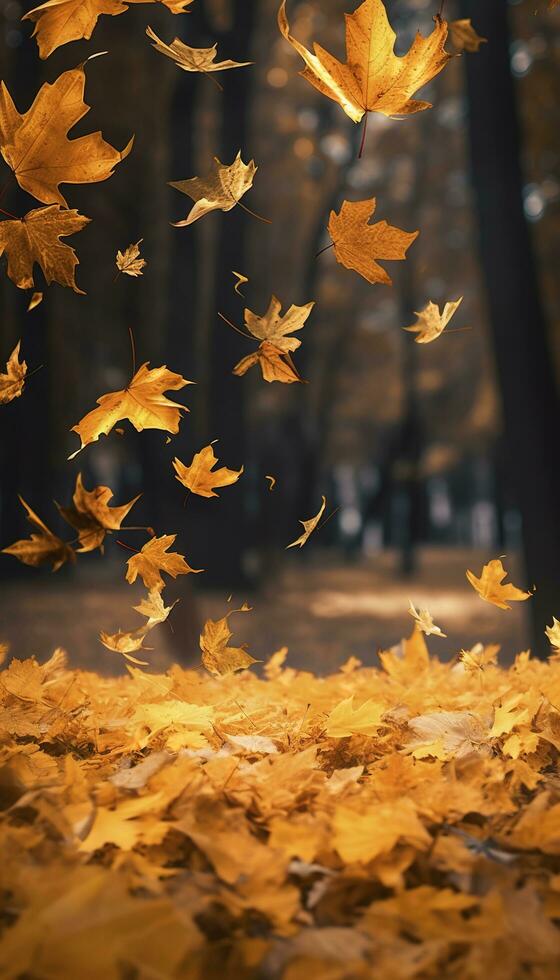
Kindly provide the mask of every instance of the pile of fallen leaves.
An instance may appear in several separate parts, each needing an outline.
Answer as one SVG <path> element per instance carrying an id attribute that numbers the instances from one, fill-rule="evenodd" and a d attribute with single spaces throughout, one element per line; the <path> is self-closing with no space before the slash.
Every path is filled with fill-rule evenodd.
<path id="1" fill-rule="evenodd" d="M 508 671 L 496 665 L 496 648 L 475 648 L 450 665 L 429 658 L 423 634 L 416 629 L 410 639 L 380 655 L 380 669 L 364 668 L 354 658 L 326 679 L 289 668 L 285 648 L 271 656 L 259 678 L 252 670 L 220 676 L 173 666 L 164 676 L 128 667 L 128 676 L 116 679 L 67 669 L 63 652 L 57 650 L 47 663 L 14 660 L 0 675 L 3 937 L 0 947 L 1 976 L 51 978 L 304 978 L 554 977 L 560 963 L 560 810 L 560 658 L 541 663 L 522 652 Z"/>

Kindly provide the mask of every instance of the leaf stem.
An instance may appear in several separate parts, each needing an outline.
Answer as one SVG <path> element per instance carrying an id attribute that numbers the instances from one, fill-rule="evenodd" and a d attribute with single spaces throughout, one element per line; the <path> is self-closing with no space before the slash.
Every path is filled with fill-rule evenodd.
<path id="1" fill-rule="evenodd" d="M 369 111 L 366 109 L 364 116 L 364 122 L 361 141 L 358 154 L 358 159 L 361 159 L 362 157 L 365 145 L 367 130 L 367 125 L 368 121 Z M 442 5 L 444 1 L 446 0 L 442 0 Z"/>
<path id="2" fill-rule="evenodd" d="M 255 342 L 256 338 L 249 334 L 243 331 L 234 324 L 226 317 L 220 312 L 218 312 L 218 316 L 227 324 L 234 330 L 247 339 Z"/>
<path id="3" fill-rule="evenodd" d="M 1 213 L 14 220 L 21 220 L 19 217 L 6 210 L 2 208 L 0 208 L 0 213 Z"/>
<path id="4" fill-rule="evenodd" d="M 133 331 L 129 325 L 128 329 L 131 347 L 132 367 L 132 379 L 136 374 L 136 352 L 135 341 Z"/>
<path id="5" fill-rule="evenodd" d="M 116 543 L 123 548 L 136 554 L 139 554 L 139 550 L 134 548 L 123 542 L 119 539 L 116 539 Z"/>
<path id="6" fill-rule="evenodd" d="M 237 200 L 237 204 L 247 213 L 252 216 L 261 221 L 268 224 L 272 224 L 272 220 L 264 217 L 253 211 L 249 208 L 243 203 L 239 200 Z"/>
<path id="7" fill-rule="evenodd" d="M 324 247 L 318 252 L 316 253 L 315 258 L 317 258 L 326 251 L 331 248 L 334 247 L 334 243 L 332 241 L 331 243 Z"/>

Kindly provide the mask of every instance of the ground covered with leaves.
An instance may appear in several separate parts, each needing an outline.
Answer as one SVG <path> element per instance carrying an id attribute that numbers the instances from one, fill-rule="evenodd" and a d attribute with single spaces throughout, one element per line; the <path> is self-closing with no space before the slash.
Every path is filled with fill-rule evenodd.
<path id="1" fill-rule="evenodd" d="M 477 648 L 448 665 L 430 658 L 423 635 L 416 630 L 409 640 L 380 655 L 380 668 L 364 668 L 353 658 L 336 674 L 323 678 L 292 669 L 282 649 L 262 667 L 221 677 L 177 667 L 156 676 L 129 665 L 127 677 L 109 678 L 69 669 L 60 650 L 46 664 L 14 660 L 0 675 L 3 933 L 0 949 L 1 976 L 35 978 L 103 978 L 311 977 L 553 977 L 560 966 L 560 787 L 556 768 L 560 747 L 560 659 L 539 663 L 523 652 L 508 671 L 495 664 L 496 648 Z"/>

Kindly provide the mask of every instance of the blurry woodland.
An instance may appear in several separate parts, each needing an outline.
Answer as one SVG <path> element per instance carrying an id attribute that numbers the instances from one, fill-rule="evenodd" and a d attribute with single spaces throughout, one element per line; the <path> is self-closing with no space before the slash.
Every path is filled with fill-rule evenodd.
<path id="1" fill-rule="evenodd" d="M 142 492 L 132 523 L 178 534 L 177 546 L 203 574 L 171 584 L 170 595 L 183 599 L 157 645 L 175 659 L 190 660 L 205 613 L 231 593 L 256 605 L 255 656 L 286 642 L 298 661 L 322 671 L 356 653 L 364 660 L 407 630 L 406 601 L 420 597 L 453 628 L 455 646 L 440 642 L 444 654 L 488 636 L 504 642 L 509 655 L 530 642 L 538 654 L 548 649 L 543 630 L 557 612 L 560 575 L 560 501 L 557 478 L 560 282 L 557 267 L 560 223 L 560 14 L 530 0 L 447 0 L 446 18 L 470 17 L 488 43 L 455 59 L 421 92 L 435 107 L 404 121 L 371 112 L 363 155 L 357 156 L 363 129 L 298 76 L 300 58 L 277 32 L 277 0 L 199 0 L 180 18 L 159 4 L 133 6 L 124 17 L 100 17 L 92 41 L 63 46 L 41 62 L 23 15 L 33 4 L 1 0 L 0 72 L 22 111 L 42 84 L 96 52 L 109 52 L 88 66 L 86 100 L 93 108 L 75 134 L 98 129 L 117 148 L 135 134 L 134 150 L 109 182 L 72 187 L 72 206 L 94 219 L 79 237 L 77 280 L 86 297 L 54 285 L 38 307 L 27 313 L 29 296 L 4 277 L 0 293 L 0 349 L 4 363 L 19 337 L 31 376 L 25 394 L 0 412 L 0 545 L 4 547 L 27 532 L 18 493 L 55 529 L 63 526 L 52 502 L 69 503 L 79 470 L 87 486 L 110 485 L 119 504 Z M 104 559 L 91 554 L 53 576 L 1 556 L 0 633 L 25 655 L 47 653 L 57 640 L 77 662 L 115 669 L 96 639 L 99 628 L 117 629 L 130 614 L 130 591 L 121 574 L 127 555 L 112 536 Z M 165 364 L 197 383 L 186 391 L 190 413 L 170 448 L 160 432 L 114 434 L 68 463 L 77 438 L 70 430 L 101 394 L 124 386 L 131 370 L 130 328 L 138 363 Z M 393 288 L 371 284 L 337 264 L 325 230 L 331 208 L 376 195 L 380 216 L 406 231 L 422 230 L 405 262 L 392 264 Z M 217 314 L 241 326 L 244 306 L 264 312 L 273 292 L 287 305 L 316 301 L 296 363 L 307 385 L 267 385 L 255 370 L 242 379 L 231 373 L 248 346 Z M 189 228 L 172 227 L 184 214 L 185 200 L 167 183 L 207 172 L 214 156 L 231 161 L 239 150 L 259 167 L 246 205 L 272 223 L 264 223 L 240 208 L 214 213 Z M 533 600 L 502 619 L 472 594 L 463 570 L 503 553 L 525 587 L 539 586 Z M 219 458 L 245 474 L 216 501 L 185 495 L 170 467 L 173 454 L 185 459 L 215 438 Z M 182 72 L 155 52 L 143 34 L 148 23 L 165 40 L 177 35 L 198 48 L 218 43 L 220 55 L 255 65 L 221 75 L 222 90 L 207 74 Z M 344 0 L 295 0 L 290 6 L 291 29 L 308 47 L 314 38 L 338 54 L 342 49 Z M 461 296 L 464 301 L 449 330 L 434 344 L 419 347 L 403 329 L 430 300 L 440 304 Z M 407 50 L 417 29 L 431 31 L 434 0 L 391 0 L 389 11 L 401 51 Z M 333 516 L 301 552 L 285 551 L 303 519 L 315 514 L 324 493 Z M 147 266 L 139 279 L 115 275 L 115 252 L 140 239 Z M 0 204 L 17 215 L 35 204 L 15 184 Z M 146 533 L 127 534 L 128 545 L 140 547 Z M 238 296 L 232 269 L 248 277 Z M 264 475 L 277 478 L 272 492 Z"/>

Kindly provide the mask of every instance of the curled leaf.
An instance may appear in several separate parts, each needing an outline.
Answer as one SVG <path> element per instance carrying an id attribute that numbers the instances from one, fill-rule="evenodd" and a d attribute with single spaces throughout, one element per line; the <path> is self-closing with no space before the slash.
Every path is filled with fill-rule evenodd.
<path id="1" fill-rule="evenodd" d="M 133 277 L 137 277 L 143 275 L 142 271 L 147 264 L 146 260 L 140 257 L 140 251 L 139 247 L 143 240 L 141 238 L 139 241 L 128 246 L 124 252 L 117 251 L 116 260 L 116 265 L 119 272 Z"/>
<path id="2" fill-rule="evenodd" d="M 422 312 L 415 314 L 417 318 L 415 324 L 402 328 L 409 332 L 416 333 L 415 342 L 423 344 L 430 343 L 439 337 L 447 325 L 462 302 L 463 296 L 456 301 L 452 301 L 445 304 L 442 312 L 440 313 L 439 306 L 431 301 L 426 306 Z"/>
<path id="3" fill-rule="evenodd" d="M 7 362 L 6 373 L 0 372 L 0 405 L 9 403 L 16 398 L 20 397 L 23 391 L 27 369 L 26 361 L 19 361 L 21 341 L 18 341 Z"/>
<path id="4" fill-rule="evenodd" d="M 310 536 L 316 528 L 324 512 L 326 505 L 326 500 L 325 496 L 322 496 L 322 504 L 317 514 L 313 517 L 307 520 L 300 521 L 304 528 L 303 532 L 297 539 L 287 546 L 287 549 L 297 546 L 302 547 L 306 543 Z"/>
<path id="5" fill-rule="evenodd" d="M 84 486 L 81 473 L 77 475 L 72 507 L 59 507 L 60 512 L 66 521 L 78 531 L 80 546 L 79 552 L 89 552 L 99 548 L 103 551 L 103 545 L 106 535 L 112 531 L 120 529 L 122 522 L 139 498 L 140 494 L 128 503 L 118 507 L 111 507 L 108 502 L 113 498 L 113 491 L 107 486 L 97 486 L 91 491 L 87 491 Z"/>
<path id="6" fill-rule="evenodd" d="M 217 676 L 222 676 L 248 667 L 257 662 L 246 650 L 246 644 L 239 647 L 233 647 L 228 645 L 233 634 L 229 628 L 229 617 L 237 612 L 248 612 L 251 608 L 246 603 L 240 609 L 232 610 L 224 617 L 217 621 L 207 620 L 200 638 L 200 646 L 202 653 L 202 663 L 207 670 Z"/>
<path id="7" fill-rule="evenodd" d="M 523 601 L 531 597 L 531 592 L 524 592 L 510 583 L 501 584 L 503 580 L 508 574 L 505 570 L 500 559 L 494 559 L 484 566 L 479 579 L 468 569 L 466 573 L 467 579 L 482 599 L 495 605 L 502 609 L 506 610 L 511 608 L 507 601 Z"/>
<path id="8" fill-rule="evenodd" d="M 53 572 L 58 570 L 62 565 L 69 561 L 75 561 L 75 552 L 66 543 L 50 530 L 20 495 L 19 499 L 26 511 L 28 521 L 38 530 L 27 539 L 20 539 L 10 546 L 2 549 L 4 553 L 12 555 L 24 564 L 34 567 L 38 567 L 50 563 Z"/>
<path id="9" fill-rule="evenodd" d="M 170 186 L 191 198 L 195 203 L 185 219 L 174 223 L 174 227 L 183 227 L 191 224 L 213 210 L 231 211 L 252 185 L 257 168 L 253 160 L 246 165 L 241 158 L 240 150 L 231 165 L 225 165 L 215 156 L 214 161 L 214 171 L 206 178 L 196 177 L 180 181 L 169 182 Z"/>

